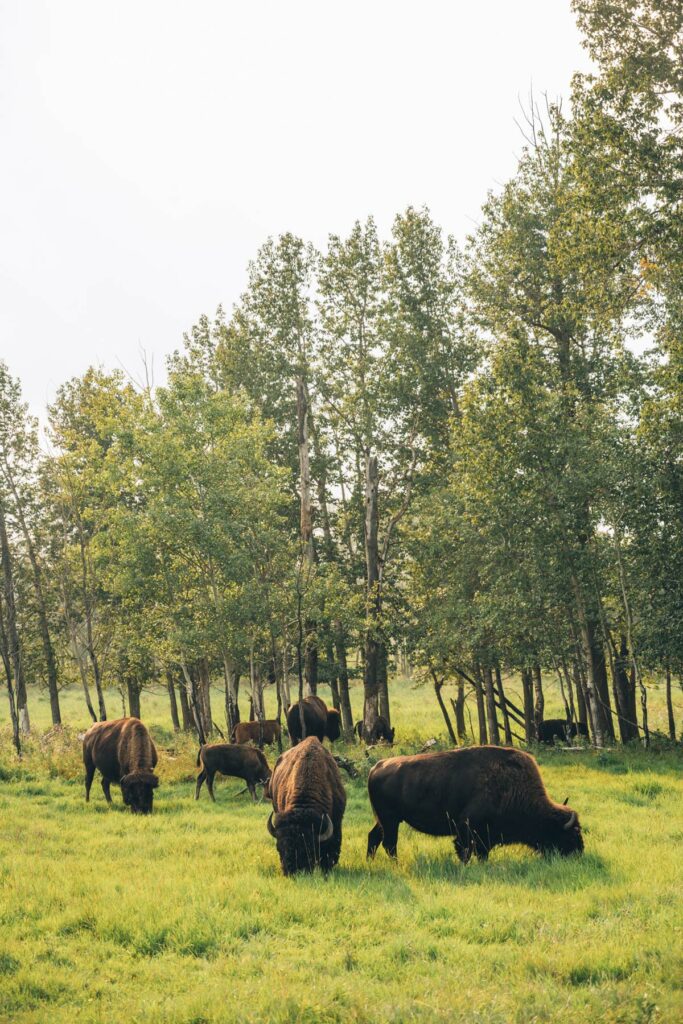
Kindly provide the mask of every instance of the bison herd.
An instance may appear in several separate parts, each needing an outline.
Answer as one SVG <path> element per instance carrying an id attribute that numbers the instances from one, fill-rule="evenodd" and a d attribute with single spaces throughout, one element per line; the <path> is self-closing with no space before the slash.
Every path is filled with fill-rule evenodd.
<path id="1" fill-rule="evenodd" d="M 535 758 L 519 749 L 484 746 L 387 758 L 375 764 L 368 777 L 368 794 L 376 822 L 368 834 L 367 857 L 372 857 L 381 844 L 391 857 L 396 857 L 399 825 L 404 822 L 426 835 L 452 837 L 457 857 L 465 864 L 473 854 L 483 860 L 496 845 L 523 844 L 542 853 L 574 854 L 583 852 L 583 840 L 577 812 L 548 798 Z M 245 744 L 280 742 L 279 722 L 239 723 L 233 737 L 238 742 L 205 744 L 199 750 L 195 800 L 205 781 L 212 801 L 215 773 L 242 778 L 255 802 L 257 785 L 262 785 L 274 808 L 267 819 L 267 831 L 275 839 L 283 873 L 287 876 L 319 866 L 326 873 L 339 862 L 346 794 L 337 762 L 323 745 L 323 739 L 336 740 L 340 734 L 339 714 L 313 695 L 290 707 L 286 719 L 293 746 L 279 756 L 272 772 L 261 750 Z M 137 717 L 94 724 L 82 740 L 87 802 L 95 771 L 100 770 L 105 797 L 111 805 L 110 785 L 120 784 L 124 802 L 135 813 L 151 814 L 158 777 L 154 773 L 158 755 L 147 728 Z M 377 737 L 392 743 L 394 733 L 382 719 L 376 727 Z"/>

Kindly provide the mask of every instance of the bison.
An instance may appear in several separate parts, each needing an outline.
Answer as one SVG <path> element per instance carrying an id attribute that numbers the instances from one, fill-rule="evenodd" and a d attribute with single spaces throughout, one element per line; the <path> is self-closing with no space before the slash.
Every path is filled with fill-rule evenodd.
<path id="1" fill-rule="evenodd" d="M 399 824 L 404 821 L 417 830 L 433 836 L 452 836 L 458 858 L 465 864 L 473 854 L 484 860 L 496 845 L 525 844 L 543 853 L 557 852 L 566 855 L 583 852 L 583 840 L 577 814 L 571 808 L 553 802 L 548 796 L 534 758 L 523 751 L 492 746 L 483 746 L 456 750 L 396 757 L 380 761 L 372 768 L 368 780 L 369 797 L 377 822 L 368 835 L 367 856 L 373 856 L 381 842 L 389 856 L 396 857 Z"/>
<path id="2" fill-rule="evenodd" d="M 367 745 L 373 745 L 380 742 L 385 742 L 389 744 L 393 744 L 395 733 L 395 729 L 390 727 L 388 723 L 384 717 L 378 716 L 373 725 L 367 740 Z M 358 736 L 359 740 L 363 738 L 364 721 L 360 720 L 354 725 L 354 733 Z"/>
<path id="3" fill-rule="evenodd" d="M 281 742 L 281 726 L 277 720 L 240 722 L 236 725 L 233 732 L 233 741 L 238 744 L 245 744 L 252 741 L 261 747 L 265 744 L 270 745 Z"/>
<path id="4" fill-rule="evenodd" d="M 586 724 L 581 722 L 575 723 L 568 720 L 560 719 L 548 719 L 538 725 L 538 742 L 549 744 L 554 744 L 556 738 L 567 742 L 578 735 L 584 737 L 588 737 L 588 729 Z"/>
<path id="5" fill-rule="evenodd" d="M 300 702 L 303 710 L 306 737 L 315 736 L 321 741 L 326 737 L 332 742 L 338 739 L 341 733 L 340 714 L 336 709 L 328 709 L 323 700 L 316 696 L 311 695 L 292 705 L 287 712 L 287 725 L 291 741 L 294 746 L 301 741 L 303 737 L 301 726 L 300 707 Z"/>
<path id="6" fill-rule="evenodd" d="M 157 754 L 155 746 L 145 725 L 138 718 L 130 717 L 117 720 L 94 723 L 83 738 L 83 759 L 85 767 L 85 796 L 88 803 L 92 783 L 96 769 L 100 771 L 102 776 L 101 784 L 107 803 L 112 804 L 110 788 L 112 782 L 120 784 L 124 802 L 135 813 L 147 814 L 153 812 L 153 790 L 159 786 L 159 780 L 153 771 L 157 763 Z"/>
<path id="7" fill-rule="evenodd" d="M 255 787 L 257 783 L 265 786 L 271 775 L 271 770 L 264 755 L 260 750 L 235 744 L 225 743 L 214 743 L 201 746 L 197 758 L 197 766 L 202 765 L 202 769 L 197 777 L 195 795 L 197 801 L 202 785 L 205 780 L 211 799 L 215 802 L 213 787 L 215 773 L 244 779 L 254 802 L 258 799 Z"/>
<path id="8" fill-rule="evenodd" d="M 339 859 L 342 840 L 342 822 L 346 801 L 346 795 L 336 762 L 317 737 L 311 735 L 281 755 L 276 763 L 269 786 L 273 809 L 267 823 L 268 832 L 275 838 L 283 872 L 286 877 L 302 871 L 311 871 L 318 863 L 325 873 L 333 868 Z"/>

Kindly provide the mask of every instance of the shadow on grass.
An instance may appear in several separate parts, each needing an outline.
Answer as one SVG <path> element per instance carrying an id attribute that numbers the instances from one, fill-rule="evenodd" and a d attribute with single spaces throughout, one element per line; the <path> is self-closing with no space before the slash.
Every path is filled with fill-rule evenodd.
<path id="1" fill-rule="evenodd" d="M 568 888 L 577 889 L 585 888 L 598 882 L 603 883 L 611 877 L 610 869 L 602 857 L 594 853 L 589 853 L 579 857 L 564 858 L 557 856 L 549 857 L 533 856 L 516 859 L 508 858 L 481 863 L 461 864 L 453 857 L 430 858 L 422 854 L 418 855 L 409 868 L 411 875 L 418 877 L 422 880 L 449 881 L 461 886 L 475 886 L 497 883 L 550 891 L 562 891 Z"/>

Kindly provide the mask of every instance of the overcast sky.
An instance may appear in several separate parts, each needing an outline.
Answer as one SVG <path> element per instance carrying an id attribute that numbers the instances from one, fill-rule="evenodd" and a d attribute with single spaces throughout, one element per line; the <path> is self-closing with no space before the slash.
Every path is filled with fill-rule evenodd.
<path id="1" fill-rule="evenodd" d="M 484 196 L 512 174 L 522 141 L 513 121 L 530 90 L 568 97 L 571 72 L 588 66 L 567 0 L 363 0 L 194 0 L 45 0 L 0 0 L 0 355 L 21 378 L 33 411 L 40 412 L 62 381 L 96 363 L 139 371 L 141 347 L 154 357 L 159 380 L 164 357 L 203 311 L 212 314 L 219 302 L 229 309 L 244 287 L 246 264 L 268 235 L 290 230 L 322 245 L 329 232 L 345 233 L 356 219 L 372 213 L 385 233 L 396 211 L 425 203 L 445 229 L 461 238 L 475 226 Z"/>

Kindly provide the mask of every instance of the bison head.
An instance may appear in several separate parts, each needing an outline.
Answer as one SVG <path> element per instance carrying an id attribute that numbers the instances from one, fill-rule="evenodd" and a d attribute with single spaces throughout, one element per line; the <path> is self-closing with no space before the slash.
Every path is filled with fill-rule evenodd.
<path id="1" fill-rule="evenodd" d="M 325 812 L 321 815 L 314 812 L 296 810 L 289 812 L 269 815 L 267 825 L 268 831 L 275 839 L 283 873 L 286 877 L 301 872 L 309 872 L 324 859 L 321 855 L 321 847 L 333 838 L 334 828 L 331 818 Z"/>
<path id="2" fill-rule="evenodd" d="M 120 782 L 123 799 L 125 804 L 130 807 L 133 813 L 150 814 L 153 809 L 153 790 L 159 786 L 159 779 L 154 773 L 147 771 L 131 772 L 124 776 Z"/>
<path id="3" fill-rule="evenodd" d="M 327 712 L 327 716 L 325 733 L 328 739 L 333 742 L 339 738 L 341 734 L 340 713 L 337 709 L 329 709 Z"/>
<path id="4" fill-rule="evenodd" d="M 578 816 L 572 809 L 563 805 L 562 814 L 557 816 L 554 824 L 551 848 L 564 856 L 583 853 L 584 844 Z"/>

